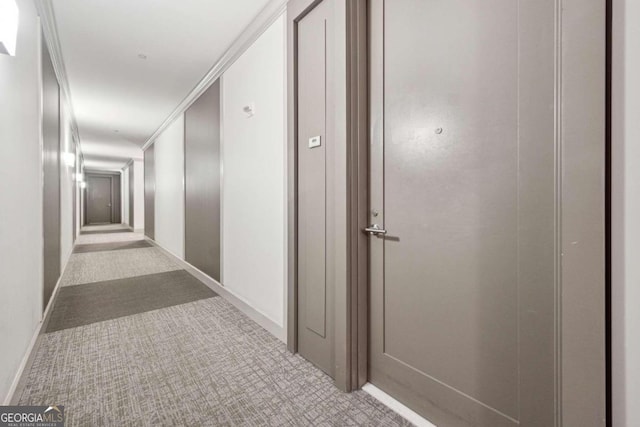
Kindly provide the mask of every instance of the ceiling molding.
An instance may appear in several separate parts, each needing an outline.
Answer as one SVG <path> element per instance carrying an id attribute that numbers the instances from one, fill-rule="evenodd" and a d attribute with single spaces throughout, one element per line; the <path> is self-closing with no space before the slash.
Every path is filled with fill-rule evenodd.
<path id="1" fill-rule="evenodd" d="M 286 10 L 287 0 L 272 0 L 260 12 L 235 40 L 230 47 L 197 84 L 190 92 L 178 105 L 164 121 L 160 126 L 145 142 L 141 150 L 145 150 L 154 143 L 157 137 L 181 114 L 185 112 L 197 98 L 211 86 L 263 33 Z"/>
<path id="2" fill-rule="evenodd" d="M 41 21 L 43 34 L 48 48 L 58 82 L 62 90 L 68 110 L 70 122 L 70 126 L 73 138 L 80 148 L 81 157 L 83 157 L 80 137 L 72 102 L 70 88 L 63 59 L 62 50 L 58 34 L 53 6 L 53 2 L 49 0 L 35 0 L 35 4 Z"/>
<path id="3" fill-rule="evenodd" d="M 123 166 L 121 170 L 124 172 L 124 171 L 134 163 L 134 159 L 132 158 L 130 158 L 127 163 Z"/>

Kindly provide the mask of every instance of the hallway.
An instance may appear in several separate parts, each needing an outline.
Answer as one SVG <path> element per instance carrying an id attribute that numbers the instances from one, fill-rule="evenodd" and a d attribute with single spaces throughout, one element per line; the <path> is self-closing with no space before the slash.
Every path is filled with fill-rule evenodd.
<path id="1" fill-rule="evenodd" d="M 628 40 L 640 40 L 640 6 L 629 10 L 630 0 L 474 1 L 397 0 L 0 0 L 0 197 L 0 427 L 24 416 L 42 417 L 47 427 L 108 425 L 522 427 L 640 427 L 640 345 L 640 266 L 639 259 L 640 175 L 640 106 L 627 95 L 640 92 L 629 76 L 640 76 L 640 61 Z"/>
<path id="2" fill-rule="evenodd" d="M 62 279 L 61 286 L 44 333 L 40 337 L 32 363 L 16 396 L 17 405 L 35 405 L 44 402 L 65 402 L 68 426 L 99 425 L 362 425 L 401 426 L 410 424 L 363 391 L 344 393 L 335 388 L 331 379 L 298 355 L 287 352 L 285 345 L 180 267 L 140 235 L 115 226 L 92 226 L 83 229 Z"/>

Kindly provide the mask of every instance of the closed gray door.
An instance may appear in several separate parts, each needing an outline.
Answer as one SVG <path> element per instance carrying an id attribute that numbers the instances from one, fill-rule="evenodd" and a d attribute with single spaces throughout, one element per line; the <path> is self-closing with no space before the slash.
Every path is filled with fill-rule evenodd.
<path id="1" fill-rule="evenodd" d="M 107 224 L 112 222 L 112 176 L 94 176 L 87 176 L 87 212 L 88 224 Z"/>
<path id="2" fill-rule="evenodd" d="M 155 169 L 154 146 L 150 145 L 144 152 L 144 234 L 151 239 L 155 239 Z"/>
<path id="3" fill-rule="evenodd" d="M 371 14 L 371 102 L 372 120 L 370 221 L 388 233 L 370 236 L 371 308 L 370 381 L 440 426 L 553 426 L 554 422 L 555 367 L 556 219 L 554 79 L 555 59 L 554 39 L 555 1 L 494 0 L 479 2 L 464 0 L 373 0 Z"/>
<path id="4" fill-rule="evenodd" d="M 216 280 L 220 282 L 220 152 L 220 83 L 217 79 L 213 85 L 198 98 L 185 113 L 185 260 Z"/>
<path id="5" fill-rule="evenodd" d="M 315 364 L 328 374 L 333 376 L 333 318 L 332 314 L 333 282 L 327 272 L 331 269 L 327 262 L 327 252 L 332 242 L 327 242 L 328 228 L 327 212 L 331 210 L 331 193 L 327 181 L 330 177 L 327 172 L 332 169 L 332 142 L 327 136 L 327 98 L 327 58 L 332 57 L 326 50 L 331 48 L 326 36 L 331 33 L 327 28 L 330 24 L 331 0 L 324 0 L 298 22 L 297 76 L 298 82 L 298 144 L 297 148 L 298 158 L 298 248 L 297 252 L 298 275 L 298 349 L 301 355 Z"/>

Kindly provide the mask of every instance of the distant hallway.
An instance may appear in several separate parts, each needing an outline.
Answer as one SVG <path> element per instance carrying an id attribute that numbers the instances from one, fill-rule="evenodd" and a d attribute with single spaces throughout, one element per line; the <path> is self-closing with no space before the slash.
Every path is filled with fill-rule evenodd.
<path id="1" fill-rule="evenodd" d="M 68 426 L 105 425 L 161 425 L 210 426 L 259 425 L 279 426 L 320 425 L 341 426 L 356 425 L 403 426 L 411 424 L 364 392 L 343 393 L 333 386 L 333 380 L 299 356 L 287 352 L 285 345 L 183 269 L 141 235 L 116 225 L 84 227 L 63 276 L 55 301 L 14 398 L 19 405 L 64 404 Z"/>

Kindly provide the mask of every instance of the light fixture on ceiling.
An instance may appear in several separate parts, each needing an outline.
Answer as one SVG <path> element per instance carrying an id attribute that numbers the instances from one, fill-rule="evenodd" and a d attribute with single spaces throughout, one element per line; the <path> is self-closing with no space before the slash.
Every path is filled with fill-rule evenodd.
<path id="1" fill-rule="evenodd" d="M 15 0 L 0 0 L 0 53 L 15 56 L 17 36 L 19 20 L 19 11 Z"/>
<path id="2" fill-rule="evenodd" d="M 139 55 L 138 53 L 138 58 L 143 60 L 147 59 L 147 55 L 142 53 L 140 53 Z"/>
<path id="3" fill-rule="evenodd" d="M 114 130 L 115 133 L 119 133 L 119 130 L 117 129 Z"/>

